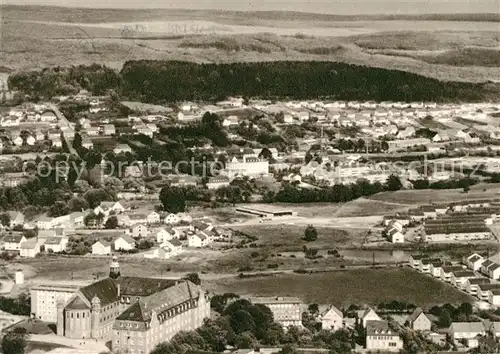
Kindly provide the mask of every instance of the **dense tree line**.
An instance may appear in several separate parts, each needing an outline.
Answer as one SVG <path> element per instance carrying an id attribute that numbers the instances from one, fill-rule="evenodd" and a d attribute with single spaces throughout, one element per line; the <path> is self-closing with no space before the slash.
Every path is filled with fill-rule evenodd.
<path id="1" fill-rule="evenodd" d="M 15 315 L 25 316 L 29 316 L 31 312 L 31 304 L 30 299 L 27 295 L 23 293 L 17 298 L 11 298 L 0 296 L 0 310 Z"/>
<path id="2" fill-rule="evenodd" d="M 480 84 L 445 82 L 406 72 L 333 62 L 311 62 L 288 61 L 218 64 L 199 64 L 190 62 L 141 60 L 126 62 L 120 73 L 101 65 L 77 66 L 66 68 L 49 68 L 39 71 L 20 72 L 9 76 L 8 84 L 10 89 L 21 91 L 36 99 L 76 93 L 81 89 L 85 89 L 95 94 L 101 94 L 111 89 L 130 99 L 160 103 L 188 100 L 219 100 L 229 96 L 240 95 L 252 97 L 307 99 L 314 97 L 328 97 L 341 100 L 414 101 L 479 101 L 496 92 L 496 88 Z"/>

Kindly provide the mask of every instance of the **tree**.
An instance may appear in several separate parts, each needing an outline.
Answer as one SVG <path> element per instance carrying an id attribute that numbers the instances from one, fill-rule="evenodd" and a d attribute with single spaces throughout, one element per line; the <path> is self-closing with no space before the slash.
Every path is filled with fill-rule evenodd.
<path id="1" fill-rule="evenodd" d="M 318 236 L 316 228 L 311 225 L 309 225 L 305 230 L 304 235 L 304 239 L 309 242 L 317 240 Z"/>
<path id="2" fill-rule="evenodd" d="M 17 331 L 13 331 L 7 333 L 3 338 L 1 346 L 3 354 L 24 354 L 27 343 L 26 342 L 26 337 L 25 332 Z"/>
<path id="3" fill-rule="evenodd" d="M 187 280 L 188 280 L 197 285 L 199 285 L 201 284 L 201 280 L 198 274 L 199 273 L 190 273 L 185 276 L 186 281 Z"/>
<path id="4" fill-rule="evenodd" d="M 163 205 L 164 210 L 173 213 L 185 212 L 186 202 L 186 197 L 183 189 L 178 188 L 174 187 L 164 187 L 160 192 L 159 198 Z"/>
<path id="5" fill-rule="evenodd" d="M 314 303 L 308 306 L 308 311 L 312 314 L 317 314 L 319 312 L 319 308 L 318 304 Z"/>
<path id="6" fill-rule="evenodd" d="M 1 225 L 6 226 L 10 226 L 10 218 L 9 214 L 5 213 L 1 213 L 3 214 L 0 214 L 0 221 Z"/>
<path id="7" fill-rule="evenodd" d="M 448 327 L 451 325 L 452 321 L 451 315 L 450 314 L 448 310 L 444 309 L 442 309 L 440 315 L 439 314 L 438 325 L 441 327 Z"/>
<path id="8" fill-rule="evenodd" d="M 107 229 L 116 229 L 118 226 L 118 221 L 117 217 L 113 215 L 114 216 L 110 216 L 106 221 L 104 227 Z"/>
<path id="9" fill-rule="evenodd" d="M 390 191 L 395 191 L 400 190 L 403 186 L 401 181 L 398 176 L 395 175 L 391 175 L 387 180 L 386 185 L 386 189 Z"/>

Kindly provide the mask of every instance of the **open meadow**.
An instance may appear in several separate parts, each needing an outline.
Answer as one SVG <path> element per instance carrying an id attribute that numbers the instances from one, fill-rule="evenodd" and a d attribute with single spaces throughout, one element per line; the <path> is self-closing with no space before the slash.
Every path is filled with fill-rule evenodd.
<path id="1" fill-rule="evenodd" d="M 446 189 L 434 190 L 430 189 L 424 190 L 403 190 L 392 192 L 384 192 L 368 197 L 371 200 L 393 203 L 399 203 L 411 205 L 413 207 L 420 205 L 432 203 L 448 203 L 469 200 L 479 199 L 483 200 L 492 199 L 500 199 L 500 184 L 491 183 L 482 183 L 471 187 L 469 192 L 465 193 L 462 189 Z"/>
<path id="2" fill-rule="evenodd" d="M 274 13 L 272 16 L 258 13 L 176 10 L 103 10 L 37 7 L 4 6 L 2 16 L 2 50 L 4 71 L 72 64 L 102 63 L 118 69 L 128 60 L 143 59 L 181 60 L 206 63 L 215 62 L 302 60 L 334 61 L 408 71 L 445 80 L 469 81 L 474 82 L 500 79 L 498 40 L 498 18 L 493 16 L 482 21 L 464 19 L 457 21 L 446 18 L 408 18 L 404 19 L 368 18 L 357 19 L 350 17 L 301 14 Z"/>
<path id="3" fill-rule="evenodd" d="M 472 298 L 460 292 L 449 285 L 406 268 L 394 268 L 392 269 L 372 269 L 350 270 L 311 274 L 287 274 L 272 276 L 249 278 L 230 278 L 203 282 L 205 286 L 211 291 L 219 293 L 232 292 L 248 296 L 297 296 L 307 303 L 333 304 L 339 307 L 346 307 L 352 304 L 361 304 L 376 305 L 380 303 L 394 300 L 405 301 L 425 308 L 436 304 L 470 302 Z"/>

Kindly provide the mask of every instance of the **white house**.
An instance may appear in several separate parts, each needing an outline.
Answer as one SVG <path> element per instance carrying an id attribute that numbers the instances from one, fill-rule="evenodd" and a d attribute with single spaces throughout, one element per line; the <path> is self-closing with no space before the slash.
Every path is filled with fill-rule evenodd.
<path id="1" fill-rule="evenodd" d="M 108 201 L 104 201 L 100 203 L 100 205 L 95 208 L 94 211 L 95 214 L 102 214 L 105 216 L 109 216 L 112 211 L 116 214 L 124 213 L 125 209 L 119 202 Z"/>
<path id="2" fill-rule="evenodd" d="M 392 243 L 404 243 L 405 241 L 404 234 L 395 227 L 392 227 L 387 233 L 388 240 Z"/>
<path id="3" fill-rule="evenodd" d="M 454 271 L 451 276 L 451 281 L 452 285 L 463 290 L 466 288 L 466 282 L 468 279 L 476 277 L 475 273 L 471 271 L 468 271 L 464 270 L 462 271 Z"/>
<path id="4" fill-rule="evenodd" d="M 160 216 L 157 212 L 153 211 L 147 215 L 147 223 L 150 224 L 155 224 L 160 222 Z"/>
<path id="5" fill-rule="evenodd" d="M 449 329 L 449 334 L 453 342 L 457 343 L 460 340 L 466 340 L 468 344 L 467 346 L 473 348 L 478 346 L 477 336 L 484 336 L 486 333 L 485 328 L 483 322 L 453 322 Z"/>
<path id="6" fill-rule="evenodd" d="M 127 235 L 125 235 L 118 237 L 114 242 L 114 249 L 117 250 L 129 251 L 135 249 L 136 245 L 135 240 L 131 237 Z"/>
<path id="7" fill-rule="evenodd" d="M 483 257 L 476 253 L 475 253 L 468 257 L 467 256 L 466 262 L 465 262 L 468 267 L 469 268 L 474 271 L 478 271 L 482 268 L 481 267 L 485 260 L 484 257 Z"/>
<path id="8" fill-rule="evenodd" d="M 177 255 L 183 251 L 182 244 L 178 239 L 172 239 L 164 242 L 161 247 L 170 249 L 170 253 L 172 257 L 173 256 Z"/>
<path id="9" fill-rule="evenodd" d="M 23 243 L 27 241 L 27 238 L 23 235 L 19 233 L 19 234 L 6 235 L 3 240 L 4 242 L 4 250 L 7 251 L 20 251 L 21 245 Z"/>
<path id="10" fill-rule="evenodd" d="M 68 242 L 68 238 L 64 237 L 48 237 L 43 244 L 44 248 L 45 248 L 45 252 L 50 252 L 57 253 L 61 252 L 65 250 Z"/>
<path id="11" fill-rule="evenodd" d="M 171 213 L 164 218 L 164 223 L 167 224 L 171 225 L 175 225 L 180 223 L 181 219 L 177 214 Z"/>
<path id="12" fill-rule="evenodd" d="M 342 328 L 343 326 L 343 316 L 342 312 L 332 305 L 332 306 L 325 311 L 320 317 L 321 322 L 323 330 L 327 330 L 336 331 Z"/>
<path id="13" fill-rule="evenodd" d="M 409 316 L 408 321 L 409 326 L 414 330 L 417 331 L 430 331 L 431 329 L 432 323 L 428 316 L 425 314 L 421 308 L 416 308 L 413 313 Z"/>
<path id="14" fill-rule="evenodd" d="M 104 241 L 98 241 L 92 245 L 92 254 L 95 255 L 110 255 L 111 253 L 111 246 L 108 242 Z"/>
<path id="15" fill-rule="evenodd" d="M 35 238 L 28 239 L 28 240 L 20 244 L 20 256 L 22 257 L 29 258 L 33 258 L 38 254 L 40 253 L 40 245 L 37 238 L 35 236 Z"/>
<path id="16" fill-rule="evenodd" d="M 189 247 L 197 247 L 197 248 L 206 246 L 210 243 L 210 239 L 204 234 L 200 232 L 195 232 L 197 233 L 193 233 L 188 236 L 188 241 Z"/>
<path id="17" fill-rule="evenodd" d="M 366 328 L 366 349 L 372 351 L 380 351 L 399 352 L 403 347 L 403 342 L 398 333 L 390 328 L 387 321 L 376 320 L 378 321 L 370 320 L 372 321 L 367 321 Z"/>
<path id="18" fill-rule="evenodd" d="M 366 310 L 362 311 L 359 312 L 358 317 L 359 317 L 364 328 L 366 328 L 366 325 L 367 321 L 380 321 L 381 319 L 377 314 L 372 308 L 367 308 Z"/>
<path id="19" fill-rule="evenodd" d="M 36 222 L 36 225 L 38 229 L 48 229 L 52 228 L 53 224 L 52 223 L 53 219 L 49 217 L 44 215 L 45 216 L 41 216 Z"/>
<path id="20" fill-rule="evenodd" d="M 166 241 L 173 239 L 177 239 L 181 236 L 178 230 L 175 230 L 169 227 L 165 228 L 160 228 L 155 231 L 154 234 L 158 243 L 162 244 Z"/>
<path id="21" fill-rule="evenodd" d="M 148 229 L 146 225 L 142 224 L 137 224 L 133 226 L 131 230 L 131 233 L 134 238 L 137 237 L 141 237 L 143 238 L 148 236 Z"/>
<path id="22" fill-rule="evenodd" d="M 14 211 L 9 211 L 8 214 L 10 219 L 9 223 L 9 227 L 12 228 L 16 227 L 17 226 L 22 226 L 24 223 L 24 214 L 20 212 Z"/>

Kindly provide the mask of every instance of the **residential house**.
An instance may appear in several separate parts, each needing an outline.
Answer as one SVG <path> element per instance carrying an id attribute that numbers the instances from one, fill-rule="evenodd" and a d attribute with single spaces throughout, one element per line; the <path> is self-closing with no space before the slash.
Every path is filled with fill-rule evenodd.
<path id="1" fill-rule="evenodd" d="M 20 249 L 20 256 L 22 257 L 29 258 L 33 258 L 40 253 L 40 246 L 41 246 L 37 238 L 35 237 L 30 239 L 29 239 L 22 243 L 21 242 Z"/>
<path id="2" fill-rule="evenodd" d="M 295 297 L 255 297 L 248 299 L 254 304 L 261 304 L 267 306 L 271 311 L 273 313 L 274 321 L 280 324 L 285 328 L 292 326 L 302 328 L 302 316 L 301 307 L 303 304 L 301 300 Z"/>
<path id="3" fill-rule="evenodd" d="M 144 258 L 153 259 L 168 259 L 172 256 L 171 254 L 171 250 L 167 247 L 159 247 L 159 248 L 149 251 L 144 254 Z"/>
<path id="4" fill-rule="evenodd" d="M 108 242 L 104 241 L 96 241 L 92 246 L 92 254 L 95 255 L 110 255 L 111 253 L 111 246 Z"/>
<path id="5" fill-rule="evenodd" d="M 45 251 L 45 252 L 54 253 L 59 253 L 65 250 L 68 242 L 68 238 L 64 237 L 48 237 L 43 244 Z"/>
<path id="6" fill-rule="evenodd" d="M 21 248 L 21 244 L 27 241 L 27 238 L 21 233 L 15 233 L 11 234 L 6 235 L 3 239 L 4 245 L 4 250 L 7 251 L 14 251 L 19 252 Z"/>
<path id="7" fill-rule="evenodd" d="M 489 284 L 491 283 L 489 279 L 487 278 L 477 277 L 479 278 L 469 278 L 466 282 L 466 290 L 469 294 L 474 295 L 478 295 L 479 293 L 479 285 L 484 284 Z"/>
<path id="8" fill-rule="evenodd" d="M 465 290 L 466 286 L 466 281 L 471 278 L 476 278 L 476 274 L 472 271 L 462 270 L 460 271 L 456 271 L 452 272 L 451 279 L 451 284 L 456 287 L 460 289 Z"/>
<path id="9" fill-rule="evenodd" d="M 371 351 L 392 352 L 398 352 L 403 349 L 403 342 L 398 333 L 390 328 L 387 321 L 377 320 L 371 320 L 367 321 L 366 328 L 366 349 Z"/>
<path id="10" fill-rule="evenodd" d="M 488 293 L 488 301 L 491 305 L 495 306 L 499 306 L 500 304 L 500 289 L 490 289 Z"/>
<path id="11" fill-rule="evenodd" d="M 102 214 L 106 216 L 109 216 L 112 211 L 115 214 L 119 214 L 124 212 L 125 208 L 122 206 L 120 202 L 108 201 L 104 201 L 99 204 L 94 210 L 95 215 L 96 214 Z"/>
<path id="12" fill-rule="evenodd" d="M 20 212 L 16 211 L 8 211 L 7 214 L 8 214 L 10 219 L 9 223 L 9 227 L 12 228 L 17 227 L 15 226 L 20 226 L 24 225 L 24 214 Z"/>
<path id="13" fill-rule="evenodd" d="M 198 248 L 207 246 L 210 243 L 210 239 L 206 235 L 201 232 L 197 231 L 197 232 L 189 234 L 188 237 L 188 243 L 189 247 L 194 247 Z"/>
<path id="14" fill-rule="evenodd" d="M 413 312 L 409 317 L 408 319 L 408 323 L 411 328 L 416 331 L 429 331 L 431 330 L 432 322 L 429 318 L 423 311 L 421 308 L 416 308 Z"/>
<path id="15" fill-rule="evenodd" d="M 429 257 L 425 255 L 410 255 L 410 266 L 414 269 L 420 269 L 420 266 L 422 259 L 425 259 Z"/>
<path id="16" fill-rule="evenodd" d="M 164 222 L 165 224 L 174 225 L 179 224 L 181 221 L 181 219 L 177 214 L 171 213 L 164 218 Z"/>
<path id="17" fill-rule="evenodd" d="M 136 244 L 135 240 L 131 237 L 127 235 L 125 235 L 118 237 L 114 242 L 114 249 L 117 250 L 129 251 L 132 250 L 136 248 Z"/>
<path id="18" fill-rule="evenodd" d="M 108 136 L 116 134 L 116 130 L 114 125 L 112 124 L 104 124 L 103 127 L 103 134 L 106 136 Z"/>
<path id="19" fill-rule="evenodd" d="M 481 268 L 481 272 L 486 275 L 490 278 L 496 280 L 500 279 L 500 265 L 494 262 L 487 260 L 482 264 Z"/>
<path id="20" fill-rule="evenodd" d="M 387 232 L 387 237 L 390 243 L 403 243 L 405 242 L 405 238 L 403 233 L 396 228 L 394 227 Z"/>
<path id="21" fill-rule="evenodd" d="M 482 265 L 485 260 L 484 257 L 483 257 L 476 253 L 474 253 L 474 254 L 468 257 L 467 258 L 465 262 L 468 268 L 469 268 L 474 271 L 478 271 L 480 270 Z"/>
<path id="22" fill-rule="evenodd" d="M 457 345 L 461 340 L 465 340 L 467 343 L 467 347 L 474 348 L 478 346 L 478 336 L 485 336 L 486 332 L 483 322 L 453 322 L 449 329 L 449 335 L 452 340 Z"/>
<path id="23" fill-rule="evenodd" d="M 147 224 L 148 222 L 147 214 L 129 214 L 128 216 L 130 220 L 130 221 L 133 225 L 136 224 Z"/>
<path id="24" fill-rule="evenodd" d="M 359 311 L 358 313 L 358 317 L 361 321 L 361 323 L 365 329 L 368 321 L 381 321 L 381 319 L 375 311 L 371 308 L 368 308 L 363 311 Z"/>
<path id="25" fill-rule="evenodd" d="M 336 331 L 343 328 L 343 313 L 333 305 L 327 309 L 324 313 L 320 315 L 320 319 L 322 326 L 322 330 L 327 330 Z"/>
<path id="26" fill-rule="evenodd" d="M 183 251 L 182 243 L 177 239 L 170 239 L 172 240 L 167 240 L 162 244 L 162 248 L 166 248 L 170 249 L 170 252 L 171 256 L 175 256 L 179 254 Z"/>
<path id="27" fill-rule="evenodd" d="M 52 223 L 53 219 L 50 217 L 43 215 L 36 221 L 36 225 L 39 230 L 44 229 L 48 229 L 52 228 L 53 224 Z"/>
<path id="28" fill-rule="evenodd" d="M 147 223 L 150 224 L 156 224 L 160 222 L 160 216 L 157 212 L 153 211 L 147 215 Z"/>
<path id="29" fill-rule="evenodd" d="M 432 259 L 430 263 L 430 265 L 429 270 L 431 275 L 437 278 L 438 278 L 441 276 L 441 272 L 443 265 L 443 264 L 442 260 L 438 259 Z"/>
<path id="30" fill-rule="evenodd" d="M 144 238 L 148 236 L 148 229 L 146 225 L 144 224 L 137 224 L 133 226 L 131 230 L 131 233 L 134 238 L 140 237 Z"/>
<path id="31" fill-rule="evenodd" d="M 180 236 L 180 232 L 169 227 L 166 228 L 160 228 L 156 230 L 153 234 L 156 238 L 156 239 L 159 244 L 163 244 L 166 241 L 173 239 L 178 239 Z"/>
<path id="32" fill-rule="evenodd" d="M 441 275 L 440 277 L 443 282 L 447 282 L 450 283 L 451 281 L 452 276 L 453 272 L 464 270 L 464 269 L 462 266 L 458 265 L 454 266 L 443 266 L 441 270 Z"/>

